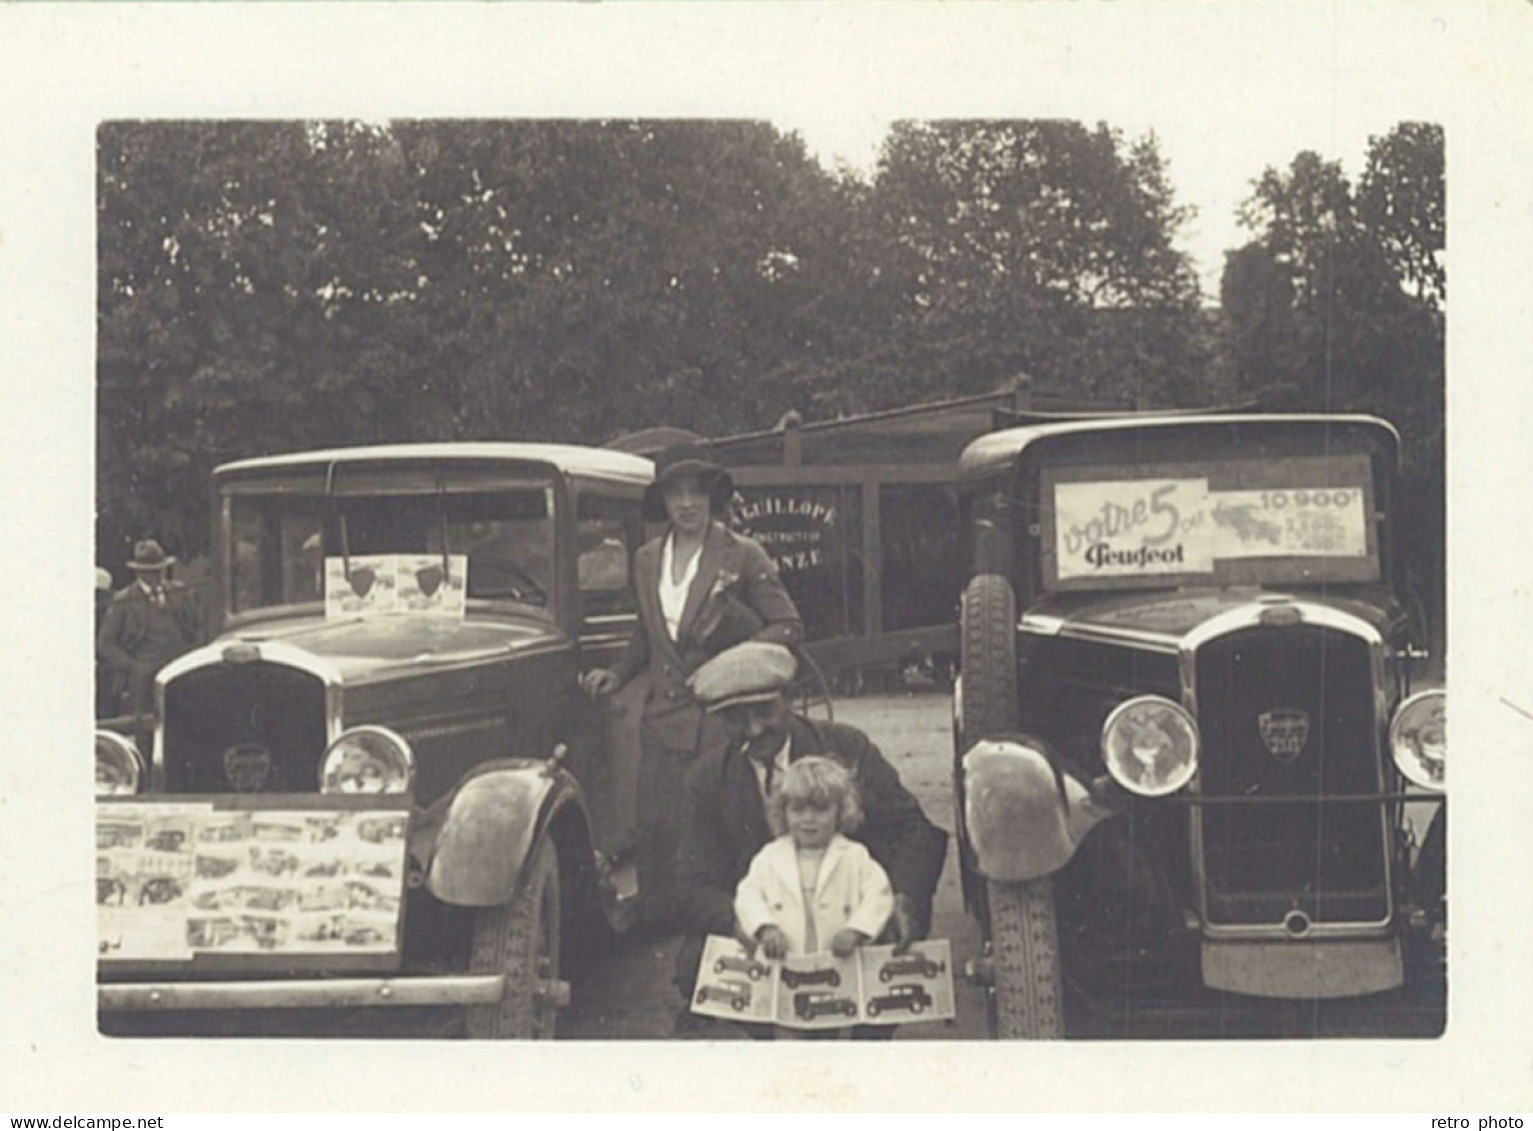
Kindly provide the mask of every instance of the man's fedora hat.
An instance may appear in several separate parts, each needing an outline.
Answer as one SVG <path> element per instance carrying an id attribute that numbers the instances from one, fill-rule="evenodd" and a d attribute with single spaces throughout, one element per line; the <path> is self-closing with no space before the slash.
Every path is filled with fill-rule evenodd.
<path id="1" fill-rule="evenodd" d="M 176 561 L 175 557 L 166 554 L 160 544 L 155 539 L 146 539 L 135 543 L 134 558 L 126 563 L 129 569 L 137 571 L 156 571 L 166 569 Z"/>
<path id="2" fill-rule="evenodd" d="M 792 652 L 784 645 L 759 641 L 748 641 L 725 650 L 698 667 L 688 681 L 694 696 L 710 713 L 746 703 L 767 701 L 783 693 L 793 678 L 798 663 Z"/>
<path id="3" fill-rule="evenodd" d="M 696 476 L 708 489 L 714 515 L 724 514 L 735 490 L 731 474 L 715 459 L 711 445 L 704 440 L 677 444 L 663 450 L 655 459 L 656 469 L 655 480 L 646 489 L 643 505 L 644 520 L 655 522 L 664 521 L 666 517 L 663 499 L 664 486 L 685 476 Z"/>

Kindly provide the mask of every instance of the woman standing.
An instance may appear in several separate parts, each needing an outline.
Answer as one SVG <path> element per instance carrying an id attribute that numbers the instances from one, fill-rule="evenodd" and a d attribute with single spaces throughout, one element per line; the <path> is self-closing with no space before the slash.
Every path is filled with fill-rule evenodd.
<path id="1" fill-rule="evenodd" d="M 635 556 L 634 577 L 641 620 L 614 669 L 594 669 L 581 678 L 585 690 L 595 698 L 606 697 L 642 674 L 649 678 L 641 723 L 641 761 L 638 786 L 636 851 L 643 921 L 664 922 L 672 917 L 674 856 L 680 831 L 675 820 L 686 770 L 701 752 L 724 744 L 725 734 L 716 716 L 706 716 L 685 683 L 695 669 L 718 652 L 750 638 L 790 645 L 803 639 L 802 620 L 769 558 L 756 541 L 730 531 L 718 518 L 726 513 L 735 488 L 728 472 L 715 461 L 707 443 L 679 444 L 659 454 L 655 479 L 643 499 L 646 521 L 669 520 L 667 532 L 643 545 Z"/>

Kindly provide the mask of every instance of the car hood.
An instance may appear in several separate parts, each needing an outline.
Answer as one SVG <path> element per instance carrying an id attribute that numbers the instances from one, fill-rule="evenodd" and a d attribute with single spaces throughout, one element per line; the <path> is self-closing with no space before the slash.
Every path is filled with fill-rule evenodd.
<path id="1" fill-rule="evenodd" d="M 1357 618 L 1384 635 L 1399 616 L 1399 606 L 1386 588 L 1357 586 L 1345 593 L 1247 588 L 1195 589 L 1107 596 L 1100 594 L 1055 594 L 1035 604 L 1022 615 L 1023 627 L 1048 634 L 1139 637 L 1174 645 L 1211 620 L 1243 608 L 1292 603 L 1326 608 Z"/>
<path id="2" fill-rule="evenodd" d="M 227 631 L 211 644 L 177 660 L 162 673 L 162 679 L 172 678 L 180 671 L 230 658 L 232 649 L 253 646 L 262 658 L 278 662 L 294 662 L 323 671 L 339 683 L 351 684 L 490 659 L 562 640 L 564 635 L 553 623 L 533 618 L 457 619 L 427 616 L 392 616 L 370 618 L 330 619 L 310 617 L 246 626 Z"/>

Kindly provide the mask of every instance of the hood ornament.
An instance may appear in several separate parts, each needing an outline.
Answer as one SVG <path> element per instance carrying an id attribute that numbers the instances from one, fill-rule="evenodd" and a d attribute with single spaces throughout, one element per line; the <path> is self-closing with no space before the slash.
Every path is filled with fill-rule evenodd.
<path id="1" fill-rule="evenodd" d="M 1257 719 L 1259 733 L 1266 748 L 1277 760 L 1285 764 L 1293 761 L 1304 751 L 1310 728 L 1310 718 L 1307 712 L 1294 708 L 1276 708 L 1260 714 Z"/>

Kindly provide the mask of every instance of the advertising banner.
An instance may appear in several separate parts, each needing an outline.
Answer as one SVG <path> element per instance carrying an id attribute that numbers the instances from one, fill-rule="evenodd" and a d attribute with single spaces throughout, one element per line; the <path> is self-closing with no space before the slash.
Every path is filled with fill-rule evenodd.
<path id="1" fill-rule="evenodd" d="M 103 804 L 97 807 L 97 863 L 98 951 L 103 960 L 188 960 L 201 953 L 308 954 L 389 953 L 397 948 L 397 926 L 404 883 L 407 814 L 393 810 L 229 810 L 205 803 Z"/>
<path id="2" fill-rule="evenodd" d="M 350 560 L 333 556 L 325 559 L 325 608 L 327 617 L 365 617 L 402 614 L 428 614 L 462 618 L 465 609 L 466 555 L 449 555 L 445 569 L 442 554 L 425 554 L 352 556 Z"/>
<path id="3" fill-rule="evenodd" d="M 1102 468 L 1102 478 L 1059 478 L 1048 486 L 1052 503 L 1050 544 L 1055 578 L 1064 585 L 1102 580 L 1212 577 L 1229 563 L 1283 560 L 1290 579 L 1306 579 L 1315 560 L 1327 558 L 1326 573 L 1337 579 L 1363 579 L 1376 552 L 1371 543 L 1366 460 L 1344 457 L 1321 460 L 1262 461 L 1208 465 L 1208 474 L 1155 474 L 1156 468 Z"/>

